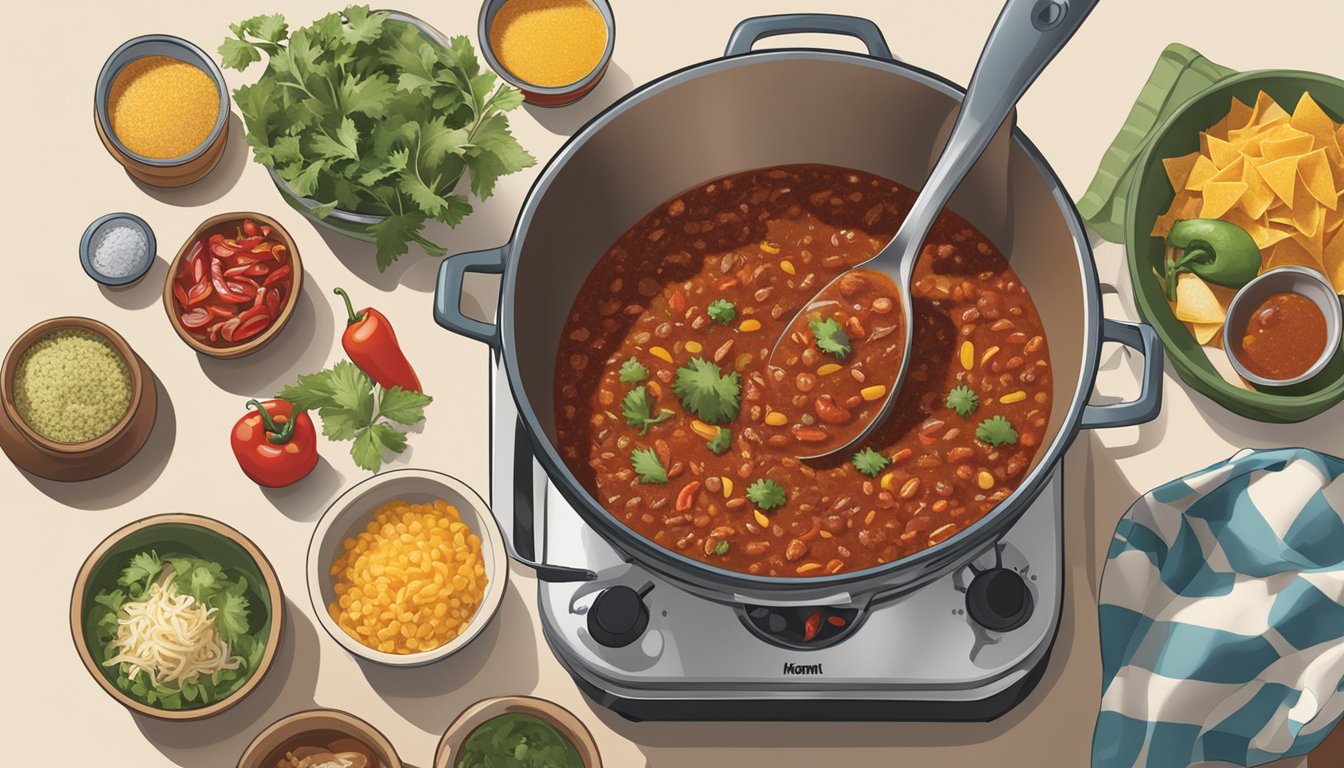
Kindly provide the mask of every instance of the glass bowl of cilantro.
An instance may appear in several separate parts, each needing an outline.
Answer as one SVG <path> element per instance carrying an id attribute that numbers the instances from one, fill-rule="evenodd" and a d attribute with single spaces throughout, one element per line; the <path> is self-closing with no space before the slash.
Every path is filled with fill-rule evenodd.
<path id="1" fill-rule="evenodd" d="M 91 552 L 78 573 L 71 600 L 70 619 L 77 651 L 94 680 L 119 703 L 136 713 L 169 720 L 199 720 L 230 709 L 253 691 L 274 664 L 284 621 L 283 593 L 272 566 L 255 544 L 235 529 L 211 518 L 185 514 L 167 514 L 145 518 L 113 532 Z"/>
<path id="2" fill-rule="evenodd" d="M 495 766 L 517 766 L 521 768 L 602 768 L 602 761 L 596 743 L 588 729 L 572 712 L 551 701 L 529 696 L 503 696 L 480 701 L 464 710 L 448 728 L 441 740 L 435 755 L 434 768 L 491 768 Z"/>
<path id="3" fill-rule="evenodd" d="M 431 255 L 444 256 L 447 250 L 424 236 L 423 229 L 433 221 L 455 228 L 473 209 L 467 192 L 479 200 L 490 198 L 498 178 L 536 164 L 513 136 L 505 114 L 522 104 L 522 94 L 482 67 L 467 36 L 446 37 L 414 16 L 352 5 L 292 31 L 281 14 L 257 16 L 229 26 L 233 34 L 218 49 L 224 67 L 243 71 L 267 57 L 268 63 L 258 82 L 235 89 L 232 96 L 242 113 L 255 160 L 267 168 L 285 201 L 315 222 L 373 244 L 380 272 L 416 244 Z"/>

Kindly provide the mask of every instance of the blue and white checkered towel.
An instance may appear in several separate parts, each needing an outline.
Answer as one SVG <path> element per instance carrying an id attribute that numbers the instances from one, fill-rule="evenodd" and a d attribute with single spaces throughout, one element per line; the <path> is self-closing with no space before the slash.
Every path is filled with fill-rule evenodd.
<path id="1" fill-rule="evenodd" d="M 1093 768 L 1180 768 L 1211 763 L 1252 766 L 1307 753 L 1324 739 L 1344 711 L 1344 464 L 1344 460 L 1303 449 L 1242 451 L 1227 461 L 1159 487 L 1135 503 L 1117 527 L 1103 575 L 1099 611 L 1104 693 L 1093 741 Z"/>

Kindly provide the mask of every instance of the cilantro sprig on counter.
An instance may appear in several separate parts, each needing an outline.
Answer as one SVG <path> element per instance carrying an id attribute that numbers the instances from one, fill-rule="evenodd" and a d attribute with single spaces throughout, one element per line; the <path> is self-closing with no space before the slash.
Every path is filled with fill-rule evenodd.
<path id="1" fill-rule="evenodd" d="M 300 376 L 297 383 L 286 386 L 276 397 L 291 402 L 297 411 L 316 411 L 322 423 L 322 432 L 329 439 L 336 441 L 353 440 L 351 453 L 356 466 L 375 473 L 381 468 L 385 450 L 397 455 L 404 451 L 407 444 L 407 435 L 389 422 L 412 426 L 424 420 L 424 408 L 433 400 L 430 396 L 397 387 L 386 389 L 376 386 L 370 377 L 349 360 L 340 360 L 330 368 L 312 374 Z"/>
<path id="2" fill-rule="evenodd" d="M 959 385 L 951 390 L 946 399 L 946 406 L 952 409 L 959 415 L 963 417 L 968 417 L 979 407 L 979 395 L 966 385 Z"/>
<path id="3" fill-rule="evenodd" d="M 631 459 L 632 467 L 642 483 L 655 484 L 664 484 L 668 482 L 668 477 L 666 469 L 656 453 L 652 448 L 632 450 Z"/>
<path id="4" fill-rule="evenodd" d="M 768 478 L 763 478 L 751 484 L 746 490 L 747 499 L 763 510 L 769 511 L 784 505 L 787 501 L 787 492 L 778 482 Z"/>
<path id="5" fill-rule="evenodd" d="M 642 434 L 647 434 L 649 427 L 660 423 L 673 417 L 674 413 L 667 409 L 660 409 L 657 415 L 653 415 L 653 405 L 647 390 L 645 386 L 641 385 L 629 391 L 623 399 L 621 405 L 621 412 L 629 425 L 640 429 Z"/>
<path id="6" fill-rule="evenodd" d="M 469 176 L 471 193 L 482 201 L 492 195 L 498 178 L 536 164 L 511 133 L 505 113 L 522 105 L 522 94 L 481 68 L 468 36 L 456 36 L 445 46 L 434 43 L 415 26 L 364 6 L 351 6 L 291 31 L 282 15 L 257 16 L 229 26 L 233 34 L 218 47 L 222 66 L 242 71 L 267 56 L 270 62 L 258 81 L 232 92 L 247 126 L 247 141 L 257 162 L 277 173 L 295 195 L 319 202 L 313 212 L 323 218 L 336 208 L 384 218 L 366 228 L 375 239 L 377 266 L 382 272 L 414 242 L 434 256 L 446 251 L 420 234 L 430 220 L 454 227 L 473 211 L 467 195 L 457 191 L 461 178 Z"/>
<path id="7" fill-rule="evenodd" d="M 833 356 L 842 361 L 852 352 L 852 346 L 849 338 L 838 321 L 834 318 L 827 318 L 826 320 L 812 321 L 809 326 L 816 339 L 816 344 L 819 350 Z"/>
<path id="8" fill-rule="evenodd" d="M 739 412 L 741 387 L 740 373 L 734 372 L 724 375 L 717 365 L 697 357 L 677 370 L 672 388 L 686 410 L 708 424 L 723 424 L 736 418 Z"/>
<path id="9" fill-rule="evenodd" d="M 975 433 L 977 439 L 996 447 L 1006 444 L 1016 444 L 1018 437 L 1018 433 L 1009 420 L 999 414 L 981 422 L 977 427 Z"/>
<path id="10" fill-rule="evenodd" d="M 859 472 L 870 477 L 877 477 L 891 462 L 886 456 L 870 448 L 865 448 L 852 456 L 851 463 Z"/>

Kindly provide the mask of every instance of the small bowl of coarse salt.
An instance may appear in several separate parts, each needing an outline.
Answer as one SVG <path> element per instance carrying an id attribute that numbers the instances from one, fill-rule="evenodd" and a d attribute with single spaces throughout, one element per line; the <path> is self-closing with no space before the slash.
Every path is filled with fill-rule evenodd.
<path id="1" fill-rule="evenodd" d="M 147 273 L 156 256 L 156 241 L 153 231 L 144 220 L 130 213 L 118 212 L 102 216 L 91 223 L 84 233 L 80 243 L 80 261 L 86 273 L 97 282 L 110 286 L 126 286 L 138 281 Z"/>

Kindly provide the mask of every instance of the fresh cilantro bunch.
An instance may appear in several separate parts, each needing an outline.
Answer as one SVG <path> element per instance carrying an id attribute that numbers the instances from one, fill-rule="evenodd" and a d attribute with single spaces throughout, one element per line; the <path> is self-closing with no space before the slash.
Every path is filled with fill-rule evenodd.
<path id="1" fill-rule="evenodd" d="M 674 413 L 667 409 L 660 409 L 656 416 L 653 412 L 653 404 L 646 387 L 641 385 L 629 391 L 622 401 L 620 410 L 630 426 L 641 428 L 641 434 L 647 434 L 649 427 L 653 426 L 673 417 Z"/>
<path id="2" fill-rule="evenodd" d="M 299 411 L 316 411 L 322 423 L 322 432 L 329 439 L 337 441 L 353 440 L 351 454 L 356 465 L 371 472 L 380 470 L 384 450 L 397 454 L 402 453 L 407 445 L 407 435 L 388 422 L 412 426 L 424 420 L 424 408 L 433 400 L 430 396 L 397 387 L 385 389 L 376 386 L 370 377 L 349 360 L 341 360 L 331 367 L 317 373 L 300 376 L 297 383 L 285 387 L 277 397 L 288 401 Z"/>
<path id="3" fill-rule="evenodd" d="M 946 398 L 946 405 L 962 417 L 968 417 L 979 407 L 979 395 L 969 387 L 964 385 L 959 385 L 950 390 Z"/>
<path id="4" fill-rule="evenodd" d="M 981 422 L 976 428 L 975 436 L 982 441 L 996 447 L 1008 444 L 1016 444 L 1018 437 L 1018 433 L 1009 420 L 999 414 Z"/>
<path id="5" fill-rule="evenodd" d="M 736 315 L 736 310 L 735 306 L 731 301 L 720 298 L 712 301 L 708 306 L 707 311 L 707 315 L 714 321 L 721 324 L 728 324 L 732 322 Z"/>
<path id="6" fill-rule="evenodd" d="M 188 555 L 160 557 L 155 550 L 134 554 L 119 576 L 116 589 L 102 591 L 95 595 L 93 613 L 90 618 L 103 653 L 102 661 L 118 654 L 113 644 L 117 638 L 124 605 L 146 599 L 151 584 L 158 580 L 174 582 L 180 594 L 191 596 L 197 604 L 214 611 L 211 615 L 221 639 L 229 645 L 231 654 L 241 656 L 245 663 L 236 670 L 223 670 L 213 676 L 201 676 L 193 681 L 184 681 L 180 688 L 152 685 L 143 674 L 132 681 L 127 670 L 119 667 L 115 670 L 117 686 L 140 702 L 170 710 L 190 709 L 205 706 L 227 697 L 240 688 L 261 663 L 265 645 L 250 633 L 250 605 L 246 595 L 248 583 L 243 574 L 235 574 L 218 563 Z"/>
<path id="7" fill-rule="evenodd" d="M 632 467 L 639 477 L 640 482 L 648 484 L 665 484 L 669 480 L 666 469 L 653 448 L 633 449 L 631 456 Z"/>
<path id="8" fill-rule="evenodd" d="M 851 458 L 851 462 L 858 471 L 870 477 L 876 477 L 890 464 L 890 460 L 884 455 L 869 447 L 865 447 Z"/>
<path id="9" fill-rule="evenodd" d="M 270 61 L 258 82 L 232 92 L 247 124 L 247 139 L 257 162 L 275 171 L 298 196 L 319 201 L 315 214 L 322 217 L 337 209 L 386 217 L 366 229 L 375 240 L 378 269 L 384 270 L 415 242 L 430 254 L 443 255 L 446 251 L 420 234 L 430 219 L 454 227 L 473 210 L 466 196 L 455 192 L 464 173 L 469 176 L 471 192 L 482 201 L 491 195 L 498 178 L 536 163 L 511 134 L 504 113 L 520 106 L 523 95 L 488 71 L 482 72 L 468 37 L 457 36 L 445 48 L 430 41 L 417 27 L 362 6 L 350 6 L 291 32 L 282 15 L 257 16 L 230 26 L 233 33 L 218 49 L 224 67 L 244 70 L 266 54 Z"/>

